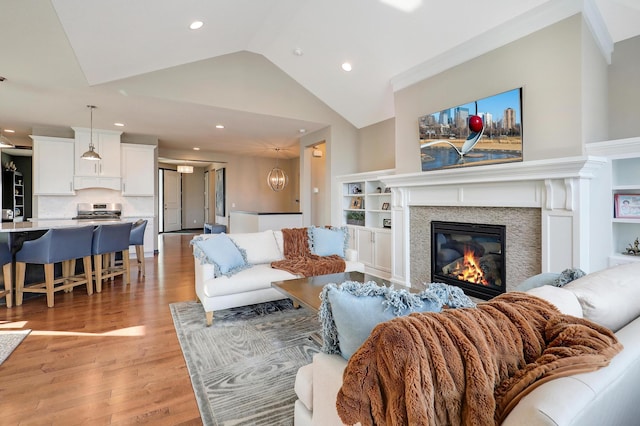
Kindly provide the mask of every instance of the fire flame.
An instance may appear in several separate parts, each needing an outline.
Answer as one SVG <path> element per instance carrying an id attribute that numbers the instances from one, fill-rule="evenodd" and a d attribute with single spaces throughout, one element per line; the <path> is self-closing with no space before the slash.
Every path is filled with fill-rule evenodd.
<path id="1" fill-rule="evenodd" d="M 472 250 L 465 249 L 463 260 L 459 265 L 459 266 L 454 272 L 458 280 L 464 281 L 476 284 L 489 285 L 489 282 L 484 278 L 484 273 L 480 267 L 479 262 Z"/>

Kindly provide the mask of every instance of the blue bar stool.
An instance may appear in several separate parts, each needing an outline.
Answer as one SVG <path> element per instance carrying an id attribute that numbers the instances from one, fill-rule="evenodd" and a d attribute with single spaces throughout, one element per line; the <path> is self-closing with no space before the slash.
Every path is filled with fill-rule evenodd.
<path id="1" fill-rule="evenodd" d="M 8 244 L 4 243 L 0 243 L 0 265 L 2 265 L 4 285 L 4 289 L 0 289 L 0 299 L 5 296 L 6 302 L 6 307 L 12 307 L 13 292 L 12 273 L 12 255 Z"/>
<path id="2" fill-rule="evenodd" d="M 129 272 L 130 268 L 129 253 L 129 243 L 132 223 L 123 223 L 121 224 L 107 224 L 97 226 L 93 232 L 93 237 L 92 250 L 94 269 L 94 277 L 96 285 L 96 292 L 100 293 L 102 290 L 102 281 L 120 275 L 123 277 L 123 285 L 127 285 L 130 281 Z M 115 265 L 115 254 L 119 252 L 122 256 L 122 265 Z"/>
<path id="3" fill-rule="evenodd" d="M 21 249 L 16 253 L 16 305 L 21 306 L 24 292 L 35 293 L 43 293 L 47 295 L 47 304 L 50 308 L 54 306 L 54 292 L 62 290 L 71 291 L 75 286 L 86 284 L 87 294 L 91 295 L 93 291 L 91 260 L 91 247 L 93 232 L 93 226 L 87 226 L 76 228 L 50 229 L 42 236 L 34 240 L 24 242 Z M 36 283 L 25 286 L 25 273 L 27 264 L 44 264 L 45 282 Z M 75 274 L 75 260 L 82 257 L 84 269 L 82 274 Z M 62 277 L 55 278 L 54 265 L 62 262 Z"/>
<path id="4" fill-rule="evenodd" d="M 148 220 L 141 219 L 135 222 L 134 222 L 131 229 L 129 245 L 133 245 L 135 247 L 137 263 L 138 267 L 138 271 L 144 278 L 145 274 L 144 249 L 144 235 Z"/>

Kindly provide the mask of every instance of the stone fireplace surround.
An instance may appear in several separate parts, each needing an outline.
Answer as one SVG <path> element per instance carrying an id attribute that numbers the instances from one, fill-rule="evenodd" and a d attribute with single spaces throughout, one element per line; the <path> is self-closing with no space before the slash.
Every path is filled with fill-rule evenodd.
<path id="1" fill-rule="evenodd" d="M 590 184 L 595 174 L 606 164 L 606 160 L 596 157 L 571 157 L 559 159 L 530 161 L 439 170 L 428 172 L 382 176 L 378 178 L 392 190 L 392 281 L 401 284 L 411 284 L 430 281 L 430 221 L 435 220 L 503 224 L 507 226 L 507 292 L 527 277 L 540 272 L 558 272 L 568 268 L 580 268 L 589 273 L 589 249 L 591 245 L 589 228 Z"/>

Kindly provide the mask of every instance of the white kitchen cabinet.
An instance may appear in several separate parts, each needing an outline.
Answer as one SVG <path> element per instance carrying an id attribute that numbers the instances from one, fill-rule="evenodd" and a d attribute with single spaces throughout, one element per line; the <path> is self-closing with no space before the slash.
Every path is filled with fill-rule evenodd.
<path id="1" fill-rule="evenodd" d="M 121 146 L 121 156 L 122 194 L 125 196 L 153 196 L 155 192 L 155 185 L 154 185 L 156 173 L 155 154 L 155 146 L 151 145 L 131 144 L 122 143 Z"/>
<path id="2" fill-rule="evenodd" d="M 120 190 L 121 180 L 121 163 L 120 136 L 122 132 L 105 130 L 93 129 L 93 143 L 95 151 L 100 155 L 101 160 L 95 161 L 81 159 L 82 154 L 89 150 L 91 139 L 91 129 L 74 127 L 75 135 L 74 189 L 95 188 L 104 188 Z"/>
<path id="3" fill-rule="evenodd" d="M 368 272 L 387 279 L 390 275 L 391 269 L 391 231 L 387 229 L 359 227 L 353 227 L 355 233 L 356 249 L 358 253 L 358 260 L 364 264 Z"/>
<path id="4" fill-rule="evenodd" d="M 74 172 L 74 149 L 75 143 L 74 139 L 39 136 L 30 136 L 33 140 L 33 195 L 75 195 L 73 184 Z"/>

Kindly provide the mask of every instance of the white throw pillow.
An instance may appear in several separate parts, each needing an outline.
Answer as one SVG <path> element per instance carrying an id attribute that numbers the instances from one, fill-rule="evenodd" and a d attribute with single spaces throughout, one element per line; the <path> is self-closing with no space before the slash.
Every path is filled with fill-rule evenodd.
<path id="1" fill-rule="evenodd" d="M 563 288 L 574 293 L 578 299 L 582 307 L 584 317 L 610 329 L 615 332 L 640 315 L 640 262 L 634 262 L 609 268 L 589 274 L 567 284 Z"/>
<path id="2" fill-rule="evenodd" d="M 549 285 L 541 285 L 543 286 L 536 287 L 526 291 L 526 293 L 539 297 L 551 303 L 559 309 L 562 314 L 570 315 L 576 317 L 583 318 L 583 313 L 580 303 L 575 294 L 563 288 Z"/>
<path id="3" fill-rule="evenodd" d="M 273 231 L 268 230 L 263 232 L 251 233 L 228 234 L 229 237 L 240 247 L 246 251 L 248 264 L 262 264 L 285 259 L 276 241 Z"/>

